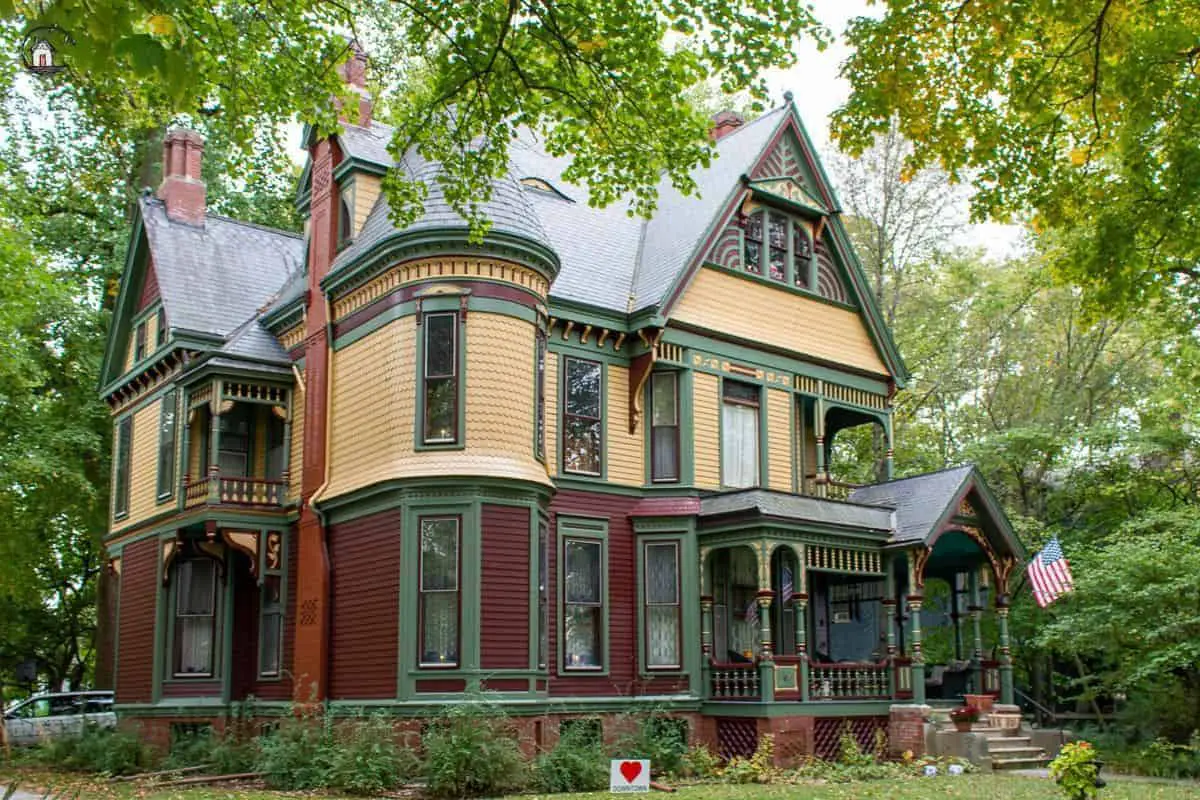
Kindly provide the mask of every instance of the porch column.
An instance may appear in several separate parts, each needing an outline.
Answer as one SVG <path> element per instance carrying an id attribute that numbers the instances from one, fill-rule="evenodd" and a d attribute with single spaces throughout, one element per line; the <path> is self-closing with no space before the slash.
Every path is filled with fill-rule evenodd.
<path id="1" fill-rule="evenodd" d="M 182 422 L 182 435 L 179 462 L 177 469 L 176 497 L 178 507 L 181 511 L 186 506 L 186 489 L 190 478 L 190 450 L 191 446 L 190 437 L 191 422 L 190 393 L 184 393 L 181 413 L 180 411 L 177 416 L 177 430 Z"/>
<path id="2" fill-rule="evenodd" d="M 711 663 L 713 652 L 713 606 L 714 602 L 711 596 L 706 595 L 701 597 L 701 644 L 702 648 L 701 671 L 701 683 L 705 696 L 709 695 L 711 684 Z"/>
<path id="3" fill-rule="evenodd" d="M 758 664 L 758 669 L 760 685 L 760 697 L 763 702 L 774 702 L 774 663 L 772 651 L 772 636 L 770 611 L 773 593 L 770 589 L 760 590 L 756 599 L 758 610 L 760 629 L 760 654 Z"/>
<path id="4" fill-rule="evenodd" d="M 793 600 L 795 636 L 795 647 L 799 662 L 800 701 L 807 701 L 809 697 L 809 663 L 807 651 L 807 593 L 796 594 Z"/>
<path id="5" fill-rule="evenodd" d="M 908 600 L 909 622 L 909 639 L 911 643 L 911 660 L 913 703 L 917 705 L 924 705 L 926 701 L 925 692 L 925 681 L 924 658 L 922 650 L 921 635 L 920 613 L 923 599 L 922 595 L 909 595 Z"/>
<path id="6" fill-rule="evenodd" d="M 221 411 L 219 398 L 220 394 L 220 383 L 218 382 L 214 388 L 214 397 L 210 402 L 209 467 L 208 471 L 209 485 L 209 503 L 216 503 L 220 501 L 220 474 L 219 461 L 220 415 Z"/>
<path id="7" fill-rule="evenodd" d="M 1013 666 L 1011 655 L 1008 622 L 1009 609 L 1007 596 L 998 595 L 996 611 L 998 626 L 999 651 L 1000 693 L 1000 704 L 1010 705 L 1014 703 Z"/>
<path id="8" fill-rule="evenodd" d="M 890 412 L 887 416 L 887 422 L 885 428 L 886 445 L 885 464 L 885 474 L 886 480 L 891 481 L 894 477 L 894 455 L 893 432 L 893 421 Z"/>
<path id="9" fill-rule="evenodd" d="M 954 638 L 955 660 L 962 660 L 964 651 L 963 616 L 960 600 L 960 593 L 961 573 L 955 572 L 950 582 L 951 590 L 951 617 L 954 628 Z"/>
<path id="10" fill-rule="evenodd" d="M 972 646 L 971 669 L 973 689 L 976 693 L 983 693 L 983 678 L 981 665 L 983 657 L 982 620 L 982 608 L 979 593 L 979 574 L 977 570 L 972 570 L 968 575 L 968 593 L 969 613 L 972 624 Z"/>
<path id="11" fill-rule="evenodd" d="M 884 597 L 881 602 L 881 610 L 885 618 L 886 654 L 889 695 L 895 697 L 897 690 L 895 670 L 895 660 L 897 655 L 896 602 L 895 598 L 897 593 L 893 559 L 885 553 L 882 558 L 885 573 L 884 588 Z"/>
<path id="12" fill-rule="evenodd" d="M 827 488 L 828 480 L 825 447 L 825 408 L 822 396 L 817 396 L 815 403 L 814 421 L 815 425 L 815 453 L 816 457 L 815 472 L 816 496 L 825 497 L 829 493 Z M 823 393 L 823 385 L 819 384 L 819 392 Z"/>

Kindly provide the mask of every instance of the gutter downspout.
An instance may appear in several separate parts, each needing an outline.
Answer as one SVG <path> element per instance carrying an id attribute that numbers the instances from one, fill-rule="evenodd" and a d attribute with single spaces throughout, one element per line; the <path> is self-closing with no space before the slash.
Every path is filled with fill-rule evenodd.
<path id="1" fill-rule="evenodd" d="M 323 293 L 325 297 L 327 353 L 325 388 L 326 394 L 324 407 L 327 418 L 325 427 L 323 483 L 310 496 L 309 505 L 317 516 L 323 529 L 327 524 L 327 519 L 318 506 L 318 502 L 329 485 L 331 476 L 331 463 L 330 458 L 332 423 L 332 407 L 334 375 L 333 316 L 332 301 L 327 293 Z M 326 544 L 326 558 L 328 556 Z"/>

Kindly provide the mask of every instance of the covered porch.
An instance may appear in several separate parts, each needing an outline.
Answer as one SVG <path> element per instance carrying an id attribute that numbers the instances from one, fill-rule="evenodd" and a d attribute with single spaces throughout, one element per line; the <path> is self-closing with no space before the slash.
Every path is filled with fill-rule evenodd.
<path id="1" fill-rule="evenodd" d="M 799 703 L 841 709 L 854 705 L 865 711 L 893 703 L 960 702 L 963 694 L 988 694 L 1007 704 L 1012 702 L 1012 671 L 1007 624 L 1008 579 L 1023 556 L 1007 524 L 971 467 L 867 487 L 865 497 L 842 502 L 756 490 L 727 493 L 702 500 L 700 546 L 703 684 L 709 704 Z M 887 504 L 870 496 L 880 486 L 889 487 Z"/>

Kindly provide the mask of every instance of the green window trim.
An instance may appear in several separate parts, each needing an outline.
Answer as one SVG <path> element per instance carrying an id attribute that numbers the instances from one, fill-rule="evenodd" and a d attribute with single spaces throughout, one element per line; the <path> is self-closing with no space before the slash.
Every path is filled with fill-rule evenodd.
<path id="1" fill-rule="evenodd" d="M 534 457 L 545 465 L 546 459 L 546 412 L 545 408 L 546 394 L 546 368 L 548 348 L 548 335 L 539 322 L 535 335 L 535 381 L 534 420 Z"/>
<path id="2" fill-rule="evenodd" d="M 178 390 L 172 389 L 162 396 L 160 403 L 160 411 L 157 468 L 157 486 L 156 496 L 159 503 L 165 502 L 173 497 L 176 478 L 176 457 L 178 438 Z"/>
<path id="3" fill-rule="evenodd" d="M 414 446 L 417 451 L 434 450 L 452 450 L 465 448 L 466 420 L 465 340 L 466 336 L 465 316 L 461 311 L 459 297 L 453 297 L 454 308 L 446 308 L 443 303 L 424 301 L 422 310 L 415 315 L 418 332 Z M 453 406 L 450 416 L 451 431 L 449 435 L 430 436 L 427 417 L 431 384 L 450 393 Z M 452 335 L 450 364 L 441 366 L 436 374 L 429 375 L 430 340 L 431 326 L 446 329 L 446 321 L 450 321 L 449 330 Z"/>
<path id="4" fill-rule="evenodd" d="M 575 675 L 608 676 L 610 668 L 609 618 L 610 614 L 608 560 L 608 526 L 606 521 L 582 518 L 570 518 L 559 516 L 558 531 L 557 655 L 559 675 Z M 572 658 L 583 654 L 569 652 L 567 641 L 567 606 L 596 609 L 594 620 L 598 641 L 594 658 L 600 663 L 592 665 L 568 663 Z M 569 602 L 567 571 L 568 551 L 577 547 L 579 556 L 591 551 L 598 554 L 598 595 L 594 601 L 576 596 L 576 602 Z"/>
<path id="5" fill-rule="evenodd" d="M 137 323 L 135 330 L 135 338 L 134 363 L 136 364 L 142 361 L 146 357 L 147 351 L 147 341 L 146 320 L 144 319 Z"/>
<path id="6" fill-rule="evenodd" d="M 640 603 L 643 663 L 645 670 L 649 672 L 681 672 L 684 667 L 683 638 L 683 620 L 682 551 L 681 542 L 676 539 L 649 539 L 641 541 L 639 575 L 641 582 Z M 652 582 L 651 569 L 651 549 L 663 550 L 670 549 L 673 568 L 674 591 L 659 595 L 651 591 Z M 674 627 L 674 650 L 676 657 L 671 663 L 652 664 L 653 641 L 656 627 L 670 621 Z"/>
<path id="7" fill-rule="evenodd" d="M 462 560 L 463 556 L 462 539 L 462 518 L 458 515 L 430 515 L 418 517 L 418 549 L 419 555 L 417 588 L 418 632 L 417 667 L 421 670 L 436 670 L 457 669 L 462 666 Z M 444 652 L 438 660 L 426 660 L 427 646 L 427 636 L 431 605 L 435 599 L 439 605 L 431 607 L 435 612 L 448 599 L 452 600 L 453 610 L 453 640 L 449 659 Z M 440 585 L 440 581 L 432 580 L 426 585 L 427 554 L 437 547 L 433 535 L 444 532 L 436 530 L 434 526 L 452 525 L 453 557 L 453 585 Z"/>
<path id="8" fill-rule="evenodd" d="M 168 634 L 166 642 L 167 673 L 169 680 L 184 681 L 210 681 L 222 679 L 222 666 L 224 662 L 222 647 L 222 631 L 223 597 L 221 571 L 215 559 L 204 556 L 183 557 L 171 565 L 171 578 L 166 589 L 168 593 Z M 209 651 L 208 670 L 203 672 L 187 672 L 181 670 L 183 654 L 179 624 L 181 617 L 203 619 L 208 619 Z M 184 568 L 195 564 L 211 565 L 211 591 L 210 610 L 203 614 L 181 614 L 179 594 L 183 586 L 181 575 Z"/>
<path id="9" fill-rule="evenodd" d="M 131 414 L 119 419 L 116 425 L 115 440 L 113 491 L 113 518 L 118 520 L 128 516 L 130 507 L 131 479 L 130 473 L 133 419 Z"/>
<path id="10" fill-rule="evenodd" d="M 168 334 L 165 312 L 165 308 L 160 305 L 156 312 L 156 348 L 161 347 L 167 342 Z"/>
<path id="11" fill-rule="evenodd" d="M 645 408 L 649 409 L 647 430 L 649 438 L 648 458 L 651 483 L 658 484 L 679 484 L 683 474 L 683 421 L 680 370 L 664 370 L 652 372 L 646 386 Z M 673 475 L 666 467 L 660 470 L 658 454 L 665 449 L 674 451 L 674 466 Z M 660 392 L 660 387 L 670 386 L 672 394 L 669 404 L 664 401 L 660 407 L 660 401 L 667 392 Z"/>
<path id="12" fill-rule="evenodd" d="M 558 411 L 559 451 L 560 472 L 564 474 L 606 480 L 606 459 L 607 377 L 605 373 L 605 361 L 583 358 L 570 354 L 566 354 L 561 357 L 559 388 L 560 399 Z M 594 426 L 598 432 L 592 435 L 595 443 L 595 452 L 592 459 L 596 466 L 595 470 L 568 467 L 568 425 L 574 423 L 590 428 Z M 587 411 L 576 406 L 575 413 L 571 412 L 572 395 L 568 377 L 574 365 L 589 370 L 594 369 L 598 383 L 594 414 L 582 413 Z"/>
<path id="13" fill-rule="evenodd" d="M 808 226 L 795 216 L 779 209 L 763 207 L 748 215 L 741 234 L 744 272 L 775 285 L 792 287 L 817 294 L 817 263 L 815 243 Z M 775 222 L 782 225 L 782 247 L 778 246 L 781 239 L 772 236 Z M 783 260 L 782 269 L 774 270 L 773 253 L 780 253 Z"/>
<path id="14" fill-rule="evenodd" d="M 342 186 L 338 194 L 337 209 L 337 240 L 336 247 L 339 251 L 350 244 L 354 240 L 355 184 L 352 179 L 346 185 Z"/>
<path id="15" fill-rule="evenodd" d="M 260 565 L 259 608 L 259 631 L 257 653 L 257 675 L 260 680 L 280 680 L 283 676 L 283 649 L 288 597 L 287 591 L 288 551 L 287 533 L 283 531 L 263 531 L 260 535 L 261 546 L 259 556 Z M 269 633 L 275 636 L 274 646 L 275 660 L 273 667 L 263 659 L 267 649 L 265 645 Z M 270 567 L 270 550 L 272 537 L 277 537 L 279 552 L 277 568 Z M 274 619 L 274 629 L 270 631 L 265 623 L 268 618 Z"/>

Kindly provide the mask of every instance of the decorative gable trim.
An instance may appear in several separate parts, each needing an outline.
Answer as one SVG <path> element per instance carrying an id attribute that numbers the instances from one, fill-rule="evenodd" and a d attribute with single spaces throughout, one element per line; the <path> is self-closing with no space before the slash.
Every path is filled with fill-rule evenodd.
<path id="1" fill-rule="evenodd" d="M 135 203 L 132 227 L 125 263 L 120 280 L 120 288 L 110 326 L 100 373 L 100 391 L 118 379 L 122 373 L 129 338 L 132 328 L 131 323 L 136 310 L 131 307 L 134 302 L 132 286 L 136 280 L 135 272 L 141 267 L 149 266 L 149 250 L 140 203 Z M 138 291 L 138 301 L 143 293 Z"/>

